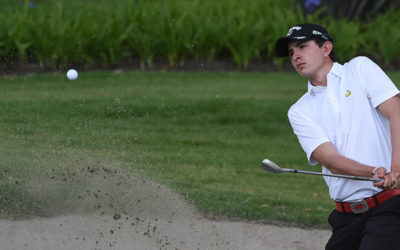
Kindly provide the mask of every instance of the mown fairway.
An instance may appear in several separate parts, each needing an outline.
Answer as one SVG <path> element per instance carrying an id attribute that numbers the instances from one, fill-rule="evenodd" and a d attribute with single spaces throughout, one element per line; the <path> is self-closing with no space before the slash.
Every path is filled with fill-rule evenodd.
<path id="1" fill-rule="evenodd" d="M 148 178 L 171 187 L 196 206 L 202 212 L 210 217 L 288 222 L 308 226 L 324 226 L 329 212 L 333 207 L 322 177 L 299 175 L 274 175 L 264 172 L 260 166 L 262 159 L 269 158 L 286 168 L 298 168 L 319 171 L 320 167 L 310 167 L 289 125 L 286 114 L 288 108 L 306 90 L 306 81 L 291 73 L 155 73 L 132 72 L 117 74 L 110 72 L 81 73 L 77 81 L 67 81 L 64 75 L 41 75 L 14 77 L 3 77 L 0 81 L 0 131 L 2 139 L 0 143 L 0 208 L 3 216 L 26 217 L 34 215 L 47 216 L 44 207 L 49 205 L 63 207 L 73 198 L 71 194 L 86 184 L 78 181 L 73 184 L 67 184 L 66 177 L 71 173 L 80 175 L 78 169 L 104 168 L 121 170 L 136 176 Z M 391 74 L 393 80 L 399 82 L 400 73 Z"/>

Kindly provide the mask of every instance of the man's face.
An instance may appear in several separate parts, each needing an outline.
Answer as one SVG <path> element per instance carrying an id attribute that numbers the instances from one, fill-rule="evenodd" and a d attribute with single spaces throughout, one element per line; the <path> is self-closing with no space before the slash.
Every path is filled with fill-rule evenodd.
<path id="1" fill-rule="evenodd" d="M 322 67 L 325 61 L 326 56 L 326 50 L 324 50 L 324 46 L 319 47 L 313 39 L 308 41 L 290 41 L 288 47 L 289 57 L 291 58 L 291 62 L 293 66 L 300 75 L 307 78 L 311 79 L 317 75 Z"/>

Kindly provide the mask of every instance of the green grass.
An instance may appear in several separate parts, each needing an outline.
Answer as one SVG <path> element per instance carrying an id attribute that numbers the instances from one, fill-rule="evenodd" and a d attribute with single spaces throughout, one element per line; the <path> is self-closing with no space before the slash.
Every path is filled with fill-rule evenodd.
<path id="1" fill-rule="evenodd" d="M 319 167 L 309 167 L 306 158 L 293 134 L 286 115 L 288 109 L 306 90 L 306 81 L 291 73 L 155 73 L 130 72 L 116 75 L 111 72 L 83 72 L 77 81 L 67 81 L 64 75 L 39 75 L 4 78 L 0 80 L 0 158 L 0 212 L 9 216 L 47 215 L 42 209 L 49 203 L 44 194 L 55 194 L 52 201 L 63 206 L 63 201 L 83 184 L 78 181 L 72 186 L 63 186 L 63 176 L 94 166 L 119 169 L 133 175 L 148 178 L 171 187 L 192 203 L 203 213 L 211 217 L 293 223 L 305 226 L 326 226 L 327 216 L 333 205 L 328 196 L 325 184 L 320 177 L 301 175 L 274 175 L 264 172 L 260 166 L 261 160 L 268 157 L 284 167 L 319 171 Z M 393 80 L 400 79 L 400 73 L 392 73 Z"/>

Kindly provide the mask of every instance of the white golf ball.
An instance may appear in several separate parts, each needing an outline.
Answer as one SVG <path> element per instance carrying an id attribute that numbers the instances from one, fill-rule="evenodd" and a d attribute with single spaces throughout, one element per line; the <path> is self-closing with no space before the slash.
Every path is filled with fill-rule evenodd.
<path id="1" fill-rule="evenodd" d="M 78 73 L 75 69 L 71 69 L 67 71 L 67 78 L 70 80 L 76 80 L 78 77 Z"/>

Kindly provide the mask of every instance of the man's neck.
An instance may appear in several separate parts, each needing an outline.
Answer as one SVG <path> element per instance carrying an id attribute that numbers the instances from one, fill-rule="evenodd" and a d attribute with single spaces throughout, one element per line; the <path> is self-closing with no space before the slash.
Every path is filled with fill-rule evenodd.
<path id="1" fill-rule="evenodd" d="M 330 60 L 323 64 L 323 65 L 319 71 L 313 76 L 309 79 L 310 83 L 314 86 L 327 86 L 327 76 L 333 66 L 333 61 Z"/>

